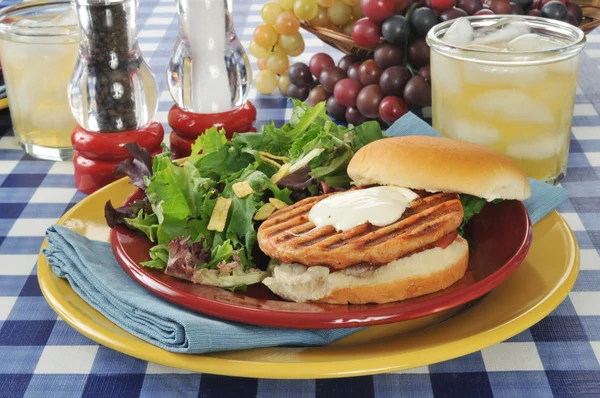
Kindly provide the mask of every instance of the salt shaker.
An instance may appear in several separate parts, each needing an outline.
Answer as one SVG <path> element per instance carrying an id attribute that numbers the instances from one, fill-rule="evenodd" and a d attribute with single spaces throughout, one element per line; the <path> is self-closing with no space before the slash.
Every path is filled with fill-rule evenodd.
<path id="1" fill-rule="evenodd" d="M 251 86 L 251 69 L 248 58 L 235 32 L 230 11 L 231 4 L 230 0 L 178 0 L 179 34 L 167 71 L 167 80 L 170 93 L 176 103 L 169 112 L 169 123 L 173 130 L 171 134 L 171 148 L 177 157 L 189 155 L 191 146 L 197 137 L 207 129 L 214 126 L 224 128 L 229 139 L 236 132 L 240 133 L 254 131 L 256 111 L 253 105 L 246 99 Z"/>
<path id="2" fill-rule="evenodd" d="M 117 164 L 130 156 L 124 145 L 135 141 L 152 153 L 160 153 L 164 132 L 161 124 L 153 121 L 158 102 L 157 84 L 149 67 L 142 57 L 136 34 L 136 0 L 73 0 L 73 5 L 78 18 L 80 33 L 79 57 L 72 75 L 69 88 L 69 101 L 72 112 L 79 125 L 73 130 L 72 141 L 75 152 L 74 159 L 76 184 L 79 190 L 89 193 L 114 180 L 113 171 Z"/>

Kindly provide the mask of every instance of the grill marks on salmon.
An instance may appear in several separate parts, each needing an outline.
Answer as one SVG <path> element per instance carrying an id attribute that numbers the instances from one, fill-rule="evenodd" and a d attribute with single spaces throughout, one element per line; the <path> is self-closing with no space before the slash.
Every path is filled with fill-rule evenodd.
<path id="1" fill-rule="evenodd" d="M 287 263 L 297 262 L 308 266 L 323 265 L 337 271 L 358 264 L 382 265 L 430 246 L 449 233 L 454 233 L 462 221 L 463 209 L 457 194 L 449 193 L 438 193 L 432 194 L 420 193 L 420 198 L 412 202 L 399 221 L 386 226 L 378 227 L 366 222 L 346 231 L 338 232 L 331 226 L 317 228 L 308 218 L 308 214 L 315 204 L 332 194 L 308 198 L 276 212 L 259 227 L 258 234 L 259 245 L 265 254 Z"/>

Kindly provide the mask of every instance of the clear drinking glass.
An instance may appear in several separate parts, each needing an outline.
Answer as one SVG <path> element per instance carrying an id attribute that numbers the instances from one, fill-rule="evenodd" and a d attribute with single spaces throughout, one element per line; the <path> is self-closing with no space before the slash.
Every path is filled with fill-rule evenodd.
<path id="1" fill-rule="evenodd" d="M 70 105 L 77 121 L 84 129 L 93 132 L 118 132 L 138 129 L 146 126 L 153 120 L 158 104 L 158 89 L 152 72 L 143 58 L 138 44 L 136 28 L 136 0 L 73 0 L 81 33 L 79 55 L 71 80 L 69 91 Z"/>
<path id="2" fill-rule="evenodd" d="M 428 34 L 427 41 L 431 48 L 432 106 L 434 128 L 445 136 L 478 143 L 489 147 L 512 158 L 531 178 L 555 184 L 563 178 L 566 172 L 579 63 L 579 54 L 585 43 L 585 36 L 581 30 L 569 24 L 549 19 L 523 16 L 476 16 L 467 18 L 475 31 L 475 37 L 482 36 L 492 25 L 508 21 L 529 36 L 517 40 L 518 34 L 511 43 L 473 44 L 461 46 L 448 44 L 444 35 L 455 21 L 448 21 L 435 26 Z"/>
<path id="3" fill-rule="evenodd" d="M 245 103 L 251 85 L 252 73 L 248 58 L 236 34 L 232 21 L 230 0 L 178 0 L 179 28 L 179 36 L 173 51 L 167 72 L 167 80 L 170 93 L 179 107 L 189 112 L 200 113 L 219 113 L 238 108 Z"/>
<path id="4" fill-rule="evenodd" d="M 66 160 L 71 158 L 73 154 L 70 138 L 76 123 L 69 108 L 67 89 L 70 76 L 76 61 L 79 44 L 79 36 L 76 21 L 69 1 L 33 1 L 0 9 L 0 58 L 9 101 L 10 112 L 15 136 L 26 152 L 34 157 L 51 160 Z"/>

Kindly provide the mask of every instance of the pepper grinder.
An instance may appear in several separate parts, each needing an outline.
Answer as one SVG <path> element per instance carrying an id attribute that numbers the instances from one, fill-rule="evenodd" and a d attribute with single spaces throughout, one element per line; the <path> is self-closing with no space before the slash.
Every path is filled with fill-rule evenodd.
<path id="1" fill-rule="evenodd" d="M 255 131 L 256 109 L 246 97 L 251 86 L 251 67 L 247 56 L 235 32 L 230 12 L 231 4 L 230 0 L 178 0 L 179 34 L 167 71 L 167 80 L 170 93 L 176 103 L 169 112 L 168 120 L 173 131 L 170 136 L 171 149 L 176 157 L 189 156 L 191 146 L 200 135 L 213 126 L 225 129 L 228 140 L 235 133 Z"/>
<path id="2" fill-rule="evenodd" d="M 162 151 L 161 144 L 165 133 L 161 124 L 153 120 L 158 104 L 157 84 L 149 67 L 143 59 L 136 36 L 136 0 L 73 0 L 80 30 L 80 43 L 79 56 L 70 80 L 69 93 L 70 108 L 78 124 L 73 131 L 71 139 L 74 150 L 75 181 L 78 189 L 85 193 L 90 193 L 115 180 L 114 169 L 121 161 L 131 157 L 123 145 L 136 142 L 154 155 Z"/>

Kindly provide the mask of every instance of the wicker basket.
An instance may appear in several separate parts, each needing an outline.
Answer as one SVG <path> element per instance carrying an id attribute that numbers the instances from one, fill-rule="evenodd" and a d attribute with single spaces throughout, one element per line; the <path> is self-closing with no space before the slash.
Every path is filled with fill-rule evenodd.
<path id="1" fill-rule="evenodd" d="M 314 27 L 302 22 L 301 26 L 303 29 L 315 35 L 322 41 L 346 54 L 354 54 L 360 60 L 364 60 L 372 58 L 374 47 L 368 48 L 358 46 L 353 42 L 352 38 L 339 32 L 326 28 Z M 586 35 L 600 25 L 600 0 L 578 0 L 574 2 L 581 6 L 584 18 L 579 27 Z"/>
<path id="2" fill-rule="evenodd" d="M 581 6 L 584 19 L 579 27 L 586 35 L 600 25 L 600 0 L 576 0 L 575 3 Z"/>

